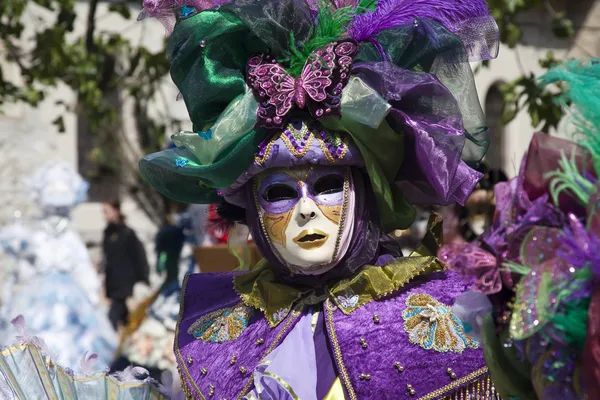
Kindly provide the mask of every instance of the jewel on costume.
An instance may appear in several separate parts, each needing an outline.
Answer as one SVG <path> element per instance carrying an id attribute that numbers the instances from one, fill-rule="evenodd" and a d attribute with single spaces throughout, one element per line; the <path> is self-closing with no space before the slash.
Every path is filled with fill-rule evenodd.
<path id="1" fill-rule="evenodd" d="M 198 134 L 203 139 L 208 141 L 208 140 L 212 139 L 212 135 L 213 133 L 212 129 L 208 129 L 207 131 L 199 131 Z"/>
<path id="2" fill-rule="evenodd" d="M 183 167 L 187 165 L 190 161 L 190 160 L 186 158 L 181 157 L 175 160 L 176 167 Z"/>

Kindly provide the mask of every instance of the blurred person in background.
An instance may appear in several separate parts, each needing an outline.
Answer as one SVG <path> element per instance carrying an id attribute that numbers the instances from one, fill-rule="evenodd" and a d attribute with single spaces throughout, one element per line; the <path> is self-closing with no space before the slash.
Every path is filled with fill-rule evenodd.
<path id="1" fill-rule="evenodd" d="M 170 208 L 171 212 L 166 216 L 162 226 L 156 236 L 155 247 L 157 258 L 156 269 L 158 274 L 164 277 L 164 282 L 158 290 L 135 307 L 129 317 L 127 327 L 123 332 L 117 358 L 111 366 L 112 371 L 122 370 L 133 363 L 146 369 L 154 379 L 160 380 L 164 372 L 168 372 L 173 376 L 177 376 L 176 364 L 174 354 L 172 350 L 179 306 L 182 279 L 185 274 L 193 272 L 195 265 L 192 251 L 185 244 L 195 244 L 192 216 L 187 210 L 186 204 L 174 202 Z"/>
<path id="2" fill-rule="evenodd" d="M 161 275 L 166 273 L 166 277 L 164 282 L 163 287 L 178 279 L 180 262 L 182 250 L 186 239 L 185 231 L 186 227 L 184 223 L 181 223 L 182 215 L 185 208 L 183 204 L 179 203 L 172 206 L 172 212 L 167 215 L 160 230 L 158 232 L 155 239 L 155 246 L 157 258 L 156 270 Z"/>
<path id="3" fill-rule="evenodd" d="M 106 295 L 111 302 L 109 313 L 109 318 L 115 329 L 127 323 L 129 311 L 125 300 L 133 294 L 134 285 L 139 282 L 149 283 L 149 268 L 144 247 L 133 230 L 125 224 L 125 219 L 121 211 L 120 203 L 117 199 L 104 202 L 103 211 L 107 226 L 104 231 L 103 242 L 103 249 Z"/>

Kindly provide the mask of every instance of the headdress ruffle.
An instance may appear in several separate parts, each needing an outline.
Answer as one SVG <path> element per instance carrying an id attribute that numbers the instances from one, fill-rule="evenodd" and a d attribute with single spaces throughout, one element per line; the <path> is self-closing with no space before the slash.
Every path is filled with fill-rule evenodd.
<path id="1" fill-rule="evenodd" d="M 170 197 L 187 202 L 216 201 L 215 189 L 227 189 L 252 164 L 260 142 L 275 132 L 272 125 L 282 126 L 288 117 L 301 115 L 310 120 L 317 120 L 328 130 L 348 133 L 362 153 L 387 230 L 408 226 L 414 214 L 408 203 L 431 204 L 463 203 L 481 175 L 468 166 L 478 163 L 488 148 L 488 135 L 469 62 L 496 57 L 498 46 L 497 28 L 483 0 L 406 1 L 402 0 L 309 2 L 302 0 L 239 0 L 215 5 L 211 9 L 178 0 L 164 0 L 161 10 L 174 9 L 177 22 L 168 42 L 172 78 L 181 91 L 193 124 L 192 132 L 175 135 L 174 140 L 178 148 L 145 157 L 140 164 L 141 172 L 157 190 Z M 268 93 L 267 86 L 256 87 L 248 79 L 248 61 L 259 53 L 271 58 L 260 62 L 272 65 L 282 84 Z M 355 44 L 357 51 L 349 54 L 352 64 L 345 73 L 343 55 L 332 49 L 333 61 L 327 61 L 329 44 L 341 41 Z M 326 77 L 327 92 L 312 91 L 306 82 L 312 78 L 309 71 L 317 71 Z M 261 111 L 272 106 L 284 111 L 260 119 Z M 309 98 L 297 99 L 303 92 L 295 87 L 303 87 Z M 291 107 L 284 106 L 283 100 L 295 102 Z"/>

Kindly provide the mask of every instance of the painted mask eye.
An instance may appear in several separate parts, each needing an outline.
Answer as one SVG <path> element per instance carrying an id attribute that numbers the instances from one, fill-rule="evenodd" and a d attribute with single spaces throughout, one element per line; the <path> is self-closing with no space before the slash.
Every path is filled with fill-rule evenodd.
<path id="1" fill-rule="evenodd" d="M 313 188 L 313 193 L 315 196 L 332 194 L 342 192 L 344 188 L 344 177 L 337 175 L 326 175 L 328 176 L 321 177 L 315 184 Z"/>
<path id="2" fill-rule="evenodd" d="M 268 202 L 274 202 L 286 200 L 297 199 L 298 195 L 297 191 L 293 188 L 287 185 L 283 184 L 275 184 L 268 187 L 265 191 L 263 195 L 264 200 Z"/>

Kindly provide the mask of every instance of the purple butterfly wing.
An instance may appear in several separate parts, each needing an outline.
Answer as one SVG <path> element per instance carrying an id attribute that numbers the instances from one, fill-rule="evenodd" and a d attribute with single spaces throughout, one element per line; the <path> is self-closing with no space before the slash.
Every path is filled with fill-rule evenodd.
<path id="1" fill-rule="evenodd" d="M 284 116 L 292 109 L 295 90 L 295 80 L 270 56 L 261 54 L 250 58 L 248 62 L 246 80 L 259 102 L 259 106 L 257 116 L 257 126 L 272 129 L 277 129 L 282 127 L 284 122 Z"/>
<path id="2" fill-rule="evenodd" d="M 343 41 L 335 42 L 313 53 L 307 62 L 302 77 L 302 87 L 312 101 L 307 102 L 311 114 L 317 118 L 333 116 L 340 117 L 342 89 L 347 84 L 350 77 L 350 72 L 354 57 L 358 52 L 358 47 L 357 43 L 351 40 L 345 40 Z"/>
<path id="3" fill-rule="evenodd" d="M 332 83 L 330 78 L 333 68 L 326 65 L 322 65 L 322 61 L 313 56 L 309 63 L 304 67 L 301 77 L 302 87 L 311 99 L 317 102 L 323 102 L 327 97 L 326 90 Z M 299 104 L 300 107 L 303 107 L 303 104 Z M 333 66 L 333 62 L 329 63 Z"/>
<path id="4" fill-rule="evenodd" d="M 497 293 L 502 289 L 502 282 L 496 259 L 493 255 L 474 244 L 449 244 L 444 246 L 438 251 L 438 256 L 441 262 L 450 269 L 461 273 L 469 277 L 475 278 L 472 289 L 486 295 Z"/>

